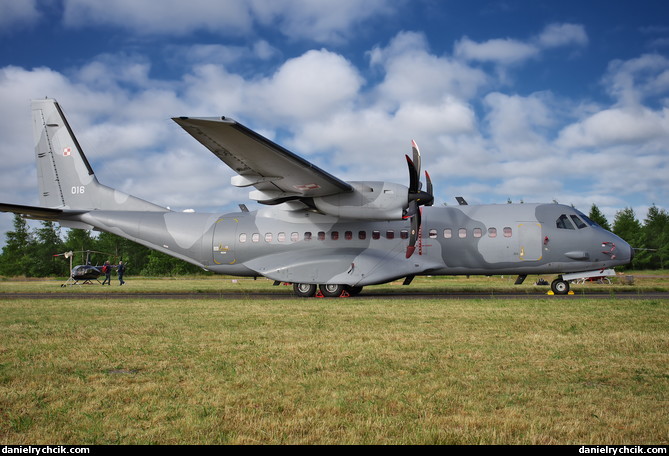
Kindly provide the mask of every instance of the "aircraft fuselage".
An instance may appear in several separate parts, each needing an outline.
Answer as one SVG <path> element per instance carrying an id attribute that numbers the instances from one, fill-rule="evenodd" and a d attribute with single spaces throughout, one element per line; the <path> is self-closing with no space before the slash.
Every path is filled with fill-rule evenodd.
<path id="1" fill-rule="evenodd" d="M 185 260 L 216 273 L 244 276 L 265 276 L 276 281 L 357 286 L 376 284 L 416 275 L 521 274 L 564 273 L 608 268 L 630 262 L 633 251 L 625 241 L 596 225 L 571 207 L 557 204 L 505 204 L 422 208 L 423 223 L 416 251 L 410 258 L 405 258 L 410 226 L 408 221 L 371 221 L 349 220 L 307 211 L 288 211 L 279 206 L 270 206 L 254 212 L 239 212 L 224 214 L 209 214 L 166 212 L 144 213 L 139 221 L 135 212 L 95 211 L 77 217 L 80 221 L 127 238 Z"/>

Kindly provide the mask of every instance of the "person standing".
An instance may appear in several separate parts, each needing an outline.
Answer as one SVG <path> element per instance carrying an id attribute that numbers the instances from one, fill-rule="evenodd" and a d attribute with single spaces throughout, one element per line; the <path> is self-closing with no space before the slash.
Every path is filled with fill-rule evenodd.
<path id="1" fill-rule="evenodd" d="M 123 280 L 123 276 L 125 271 L 125 266 L 123 263 L 123 261 L 119 261 L 119 263 L 117 266 L 117 273 L 119 282 L 119 286 L 121 286 L 126 282 Z"/>
<path id="2" fill-rule="evenodd" d="M 105 278 L 102 284 L 102 285 L 106 285 L 105 284 L 111 285 L 111 266 L 109 263 L 109 261 L 105 261 L 105 262 L 102 268 L 102 273 L 105 274 Z"/>

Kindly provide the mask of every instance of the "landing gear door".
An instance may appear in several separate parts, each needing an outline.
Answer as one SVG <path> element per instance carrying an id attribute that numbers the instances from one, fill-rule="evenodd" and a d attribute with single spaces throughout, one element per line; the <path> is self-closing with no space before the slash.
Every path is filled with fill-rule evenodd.
<path id="1" fill-rule="evenodd" d="M 227 217 L 222 217 L 215 223 L 212 249 L 213 259 L 213 263 L 217 265 L 236 264 L 235 247 L 237 236 L 237 231 L 239 220 L 235 218 Z"/>
<path id="2" fill-rule="evenodd" d="M 542 250 L 543 246 L 542 241 L 542 235 L 541 224 L 536 222 L 522 222 L 518 224 L 519 240 L 519 257 L 520 261 L 539 261 L 542 257 Z"/>

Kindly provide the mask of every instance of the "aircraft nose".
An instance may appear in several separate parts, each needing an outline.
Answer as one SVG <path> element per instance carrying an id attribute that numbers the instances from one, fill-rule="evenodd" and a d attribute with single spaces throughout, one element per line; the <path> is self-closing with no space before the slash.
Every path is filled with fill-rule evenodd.
<path id="1" fill-rule="evenodd" d="M 619 243 L 620 247 L 619 248 L 619 254 L 618 258 L 623 264 L 627 264 L 631 263 L 634 257 L 635 252 L 633 248 L 626 242 L 620 239 Z"/>

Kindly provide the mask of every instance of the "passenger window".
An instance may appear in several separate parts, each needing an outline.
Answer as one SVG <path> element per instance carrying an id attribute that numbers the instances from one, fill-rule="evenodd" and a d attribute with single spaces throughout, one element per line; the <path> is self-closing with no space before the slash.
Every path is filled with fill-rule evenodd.
<path id="1" fill-rule="evenodd" d="M 374 230 L 372 234 L 372 238 L 376 240 L 380 239 L 380 231 L 376 230 Z"/>
<path id="2" fill-rule="evenodd" d="M 361 240 L 365 240 L 366 238 L 366 231 L 359 231 L 358 236 L 359 239 Z"/>
<path id="3" fill-rule="evenodd" d="M 460 228 L 458 234 L 459 238 L 466 238 L 467 236 L 467 232 L 465 228 Z"/>
<path id="4" fill-rule="evenodd" d="M 510 227 L 506 227 L 503 229 L 504 237 L 506 237 L 508 238 L 512 237 L 512 230 Z"/>
<path id="5" fill-rule="evenodd" d="M 492 227 L 488 229 L 488 236 L 491 238 L 496 238 L 497 236 L 497 232 L 496 228 Z"/>
<path id="6" fill-rule="evenodd" d="M 241 233 L 239 236 L 239 242 L 242 243 L 246 243 L 247 239 L 247 234 L 245 233 Z"/>
<path id="7" fill-rule="evenodd" d="M 575 215 L 571 215 L 571 218 L 578 229 L 581 229 L 586 227 L 587 225 Z"/>
<path id="8" fill-rule="evenodd" d="M 566 229 L 573 230 L 575 229 L 571 222 L 570 222 L 568 217 L 564 214 L 563 214 L 557 219 L 556 223 L 556 227 L 559 229 Z"/>
<path id="9" fill-rule="evenodd" d="M 299 233 L 295 232 L 292 232 L 291 235 L 291 242 L 298 242 L 299 240 Z"/>
<path id="10" fill-rule="evenodd" d="M 386 234 L 386 238 L 389 239 L 394 239 L 395 235 L 394 231 L 392 230 L 387 230 Z"/>
<path id="11" fill-rule="evenodd" d="M 311 241 L 312 239 L 312 233 L 310 232 L 305 232 L 304 235 L 304 240 L 307 241 Z"/>
<path id="12" fill-rule="evenodd" d="M 353 235 L 352 231 L 346 231 L 345 234 L 345 239 L 347 240 L 351 240 L 353 239 Z"/>
<path id="13" fill-rule="evenodd" d="M 452 230 L 449 228 L 446 229 L 445 228 L 443 234 L 444 238 L 448 239 L 452 238 Z"/>
<path id="14" fill-rule="evenodd" d="M 473 230 L 473 234 L 475 238 L 481 238 L 482 236 L 482 230 L 480 228 L 476 228 Z"/>
<path id="15" fill-rule="evenodd" d="M 429 238 L 434 239 L 438 238 L 437 237 L 437 230 L 435 229 L 430 229 L 429 232 Z"/>
<path id="16" fill-rule="evenodd" d="M 332 232 L 331 233 L 331 240 L 338 240 L 339 238 L 339 233 L 338 231 L 334 231 Z"/>
<path id="17" fill-rule="evenodd" d="M 253 233 L 252 236 L 252 242 L 256 243 L 259 242 L 260 238 L 260 237 L 259 233 Z"/>
<path id="18" fill-rule="evenodd" d="M 408 239 L 409 237 L 409 231 L 405 229 L 403 229 L 402 231 L 401 229 L 400 235 L 401 239 Z"/>
<path id="19" fill-rule="evenodd" d="M 273 237 L 272 233 L 266 233 L 265 236 L 265 241 L 269 243 L 272 242 Z"/>
<path id="20" fill-rule="evenodd" d="M 278 232 L 277 238 L 278 242 L 285 242 L 286 240 L 286 234 L 284 232 L 280 232 L 279 234 Z"/>
<path id="21" fill-rule="evenodd" d="M 320 231 L 319 233 L 318 231 L 318 240 L 320 241 L 324 241 L 326 237 L 326 235 L 324 231 Z"/>

